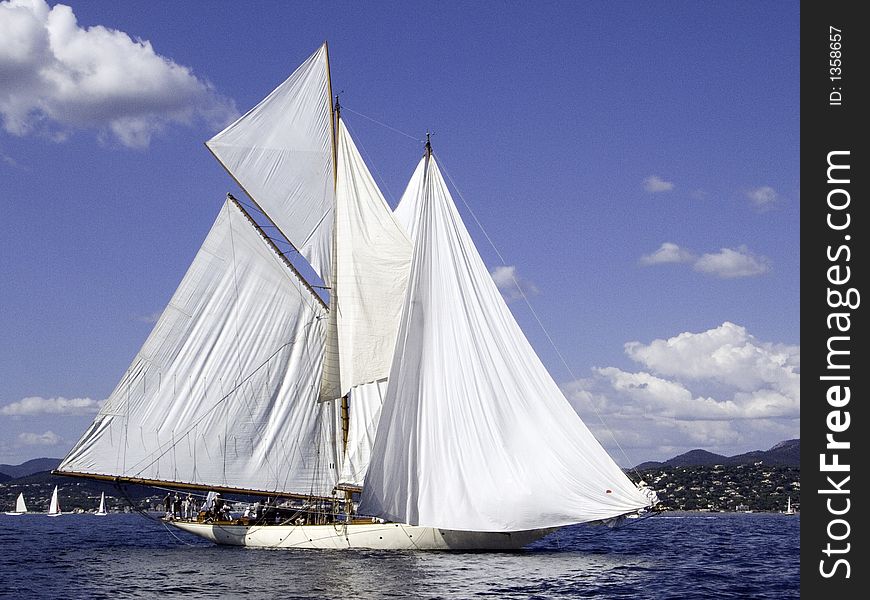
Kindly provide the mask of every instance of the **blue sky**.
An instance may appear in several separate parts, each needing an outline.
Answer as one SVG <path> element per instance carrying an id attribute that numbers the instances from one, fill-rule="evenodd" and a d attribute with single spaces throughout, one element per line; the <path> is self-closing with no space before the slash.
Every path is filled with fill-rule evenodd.
<path id="1" fill-rule="evenodd" d="M 0 410 L 0 463 L 66 454 L 127 367 L 186 270 L 228 191 L 242 194 L 202 144 L 236 115 L 256 104 L 326 39 L 329 43 L 334 91 L 342 92 L 343 116 L 388 199 L 394 206 L 423 150 L 419 141 L 429 129 L 440 161 L 504 258 L 503 265 L 457 193 L 459 208 L 497 282 L 518 278 L 555 345 L 554 349 L 526 306 L 508 286 L 503 291 L 528 337 L 579 413 L 621 464 L 664 458 L 698 446 L 729 454 L 768 446 L 799 433 L 799 3 L 619 2 L 249 3 L 244 11 L 235 3 L 71 2 L 68 7 L 9 0 L 0 2 Z"/>

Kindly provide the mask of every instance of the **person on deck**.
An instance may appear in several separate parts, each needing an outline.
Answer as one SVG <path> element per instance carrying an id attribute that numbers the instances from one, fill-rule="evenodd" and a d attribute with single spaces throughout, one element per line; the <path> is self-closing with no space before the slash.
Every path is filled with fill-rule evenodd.
<path id="1" fill-rule="evenodd" d="M 224 504 L 224 500 L 219 492 L 215 494 L 213 506 L 213 515 L 216 520 L 220 519 L 222 516 Z"/>
<path id="2" fill-rule="evenodd" d="M 167 518 L 171 517 L 172 500 L 171 495 L 168 491 L 163 502 L 165 517 Z"/>

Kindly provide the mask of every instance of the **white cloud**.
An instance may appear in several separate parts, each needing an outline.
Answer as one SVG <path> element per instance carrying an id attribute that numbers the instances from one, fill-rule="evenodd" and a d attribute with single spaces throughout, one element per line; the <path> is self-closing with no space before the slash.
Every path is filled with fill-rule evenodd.
<path id="1" fill-rule="evenodd" d="M 26 432 L 20 433 L 17 438 L 19 443 L 23 445 L 38 445 L 51 446 L 58 445 L 62 440 L 60 436 L 50 430 L 41 434 Z"/>
<path id="2" fill-rule="evenodd" d="M 659 249 L 652 253 L 641 257 L 640 263 L 644 265 L 650 265 L 670 263 L 683 263 L 695 261 L 695 256 L 690 252 L 681 248 L 676 244 L 669 242 L 663 242 Z"/>
<path id="3" fill-rule="evenodd" d="M 663 375 L 688 380 L 712 379 L 743 391 L 752 391 L 764 386 L 793 395 L 799 393 L 799 371 L 800 349 L 796 346 L 760 342 L 743 327 L 730 322 L 725 322 L 718 327 L 699 333 L 686 332 L 665 340 L 654 340 L 649 344 L 633 341 L 625 344 L 625 352 L 631 358 L 653 372 Z"/>
<path id="4" fill-rule="evenodd" d="M 156 53 L 148 40 L 134 39 L 124 32 L 100 26 L 80 27 L 71 8 L 61 3 L 51 7 L 43 0 L 9 0 L 0 3 L 0 114 L 6 132 L 20 136 L 39 131 L 60 142 L 76 129 L 93 128 L 129 147 L 147 147 L 153 135 L 171 124 L 187 124 L 198 118 L 205 119 L 214 127 L 224 124 L 237 114 L 234 104 L 214 91 L 209 83 L 194 76 L 190 69 Z"/>
<path id="5" fill-rule="evenodd" d="M 769 260 L 762 256 L 757 256 L 751 253 L 746 246 L 741 246 L 736 249 L 722 248 L 719 252 L 704 254 L 695 262 L 693 268 L 697 271 L 723 278 L 734 278 L 760 275 L 770 270 Z"/>
<path id="6" fill-rule="evenodd" d="M 644 179 L 643 183 L 644 189 L 648 192 L 653 193 L 670 191 L 674 189 L 674 183 L 666 181 L 655 174 Z"/>
<path id="7" fill-rule="evenodd" d="M 14 416 L 51 415 L 85 415 L 96 414 L 103 402 L 87 398 L 78 398 L 68 399 L 63 397 L 47 398 L 38 397 L 26 397 L 19 401 L 10 403 L 0 408 L 0 415 Z"/>
<path id="8" fill-rule="evenodd" d="M 672 263 L 691 263 L 695 271 L 723 278 L 734 278 L 754 276 L 764 274 L 770 270 L 770 261 L 766 257 L 754 255 L 746 246 L 741 246 L 736 249 L 724 248 L 715 253 L 706 253 L 698 257 L 687 250 L 672 242 L 664 242 L 657 250 L 650 254 L 641 256 L 639 263 L 644 266 L 648 266 Z"/>
<path id="9" fill-rule="evenodd" d="M 780 199 L 776 191 L 770 186 L 761 186 L 747 192 L 747 196 L 758 209 L 768 209 Z"/>
<path id="10" fill-rule="evenodd" d="M 504 265 L 495 267 L 491 272 L 491 276 L 504 297 L 507 301 L 519 299 L 525 296 L 536 295 L 540 292 L 534 283 L 523 278 L 518 275 L 516 267 Z"/>
<path id="11" fill-rule="evenodd" d="M 632 372 L 614 367 L 594 368 L 591 377 L 575 381 L 564 388 L 587 424 L 605 446 L 612 446 L 611 438 L 615 437 L 624 449 L 634 449 L 630 459 L 613 454 L 623 464 L 666 459 L 690 449 L 700 447 L 727 455 L 754 449 L 765 449 L 782 440 L 799 436 L 800 398 L 800 350 L 798 346 L 759 341 L 742 326 L 727 322 L 715 328 L 700 332 L 685 332 L 667 339 L 658 339 L 646 344 L 637 341 L 625 344 L 626 354 L 641 366 L 642 370 Z M 600 414 L 606 426 L 599 421 Z"/>

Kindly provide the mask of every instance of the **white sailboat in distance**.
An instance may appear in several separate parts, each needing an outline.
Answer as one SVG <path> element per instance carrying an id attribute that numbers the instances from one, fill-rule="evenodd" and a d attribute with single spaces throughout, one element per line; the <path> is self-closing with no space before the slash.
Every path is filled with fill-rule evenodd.
<path id="1" fill-rule="evenodd" d="M 47 514 L 49 517 L 53 517 L 60 516 L 62 513 L 58 498 L 58 488 L 59 487 L 55 486 L 51 498 L 49 508 Z"/>
<path id="2" fill-rule="evenodd" d="M 229 194 L 201 248 L 147 340 L 89 428 L 57 469 L 57 473 L 106 480 L 266 497 L 233 520 L 221 495 L 194 519 L 171 517 L 171 524 L 218 543 L 272 548 L 517 549 L 565 525 L 617 519 L 657 503 L 653 490 L 633 484 L 585 426 L 541 362 L 502 298 L 462 221 L 429 143 L 395 212 L 391 211 L 360 155 L 332 98 L 327 45 L 323 45 L 265 99 L 205 144 L 294 250 L 294 260 L 305 260 L 329 292 L 325 301 L 238 200 Z"/>
<path id="3" fill-rule="evenodd" d="M 27 513 L 27 508 L 24 497 L 23 492 L 17 496 L 15 508 L 13 511 L 6 511 L 5 514 L 11 516 L 17 516 L 22 515 Z"/>
<path id="4" fill-rule="evenodd" d="M 101 497 L 99 506 L 97 512 L 94 514 L 97 516 L 103 516 L 107 515 L 105 504 L 105 493 L 101 491 Z"/>

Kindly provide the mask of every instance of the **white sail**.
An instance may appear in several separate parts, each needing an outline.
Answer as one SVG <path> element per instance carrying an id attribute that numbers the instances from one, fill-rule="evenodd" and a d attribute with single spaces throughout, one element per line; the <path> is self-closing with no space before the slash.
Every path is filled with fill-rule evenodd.
<path id="1" fill-rule="evenodd" d="M 23 493 L 19 493 L 16 502 L 15 512 L 20 513 L 27 513 L 27 508 L 24 497 Z"/>
<path id="2" fill-rule="evenodd" d="M 371 459 L 371 450 L 374 443 L 384 397 L 387 385 L 387 379 L 363 385 L 352 388 L 349 397 L 349 418 L 347 444 L 343 459 L 339 483 L 362 487 Z"/>
<path id="3" fill-rule="evenodd" d="M 58 488 L 59 487 L 55 486 L 51 497 L 48 512 L 47 514 L 50 516 L 60 515 L 62 511 L 59 503 L 58 496 Z"/>
<path id="4" fill-rule="evenodd" d="M 101 496 L 100 503 L 98 509 L 96 513 L 98 515 L 105 515 L 107 514 L 105 504 L 105 493 L 101 491 Z"/>
<path id="5" fill-rule="evenodd" d="M 396 219 L 403 228 L 411 240 L 416 240 L 416 229 L 420 219 L 416 213 L 423 205 L 422 199 L 424 180 L 424 176 L 426 169 L 426 160 L 421 160 L 416 167 L 408 184 L 396 208 L 393 213 Z"/>
<path id="6" fill-rule="evenodd" d="M 326 44 L 313 54 L 284 82 L 256 106 L 205 144 L 262 209 L 327 284 L 330 279 L 331 242 L 334 181 L 332 114 Z"/>
<path id="7" fill-rule="evenodd" d="M 410 524 L 469 531 L 520 531 L 604 519 L 627 513 L 650 504 L 603 449 L 576 414 L 527 341 L 502 298 L 462 222 L 433 157 L 426 164 L 425 181 L 418 199 L 421 205 L 406 208 L 417 217 L 411 273 L 388 386 L 359 511 Z"/>
<path id="8" fill-rule="evenodd" d="M 389 373 L 401 309 L 406 290 L 411 256 L 411 242 L 401 226 L 396 220 L 361 157 L 343 122 L 338 119 L 338 150 L 335 219 L 335 260 L 332 270 L 332 292 L 330 296 L 330 337 L 324 370 L 322 399 L 334 399 L 346 394 L 355 386 L 385 379 Z"/>
<path id="9" fill-rule="evenodd" d="M 330 495 L 337 478 L 334 403 L 317 403 L 321 372 L 326 311 L 318 299 L 287 266 L 234 202 L 227 200 L 193 262 L 148 339 L 86 433 L 59 467 L 58 471 L 254 490 Z"/>

